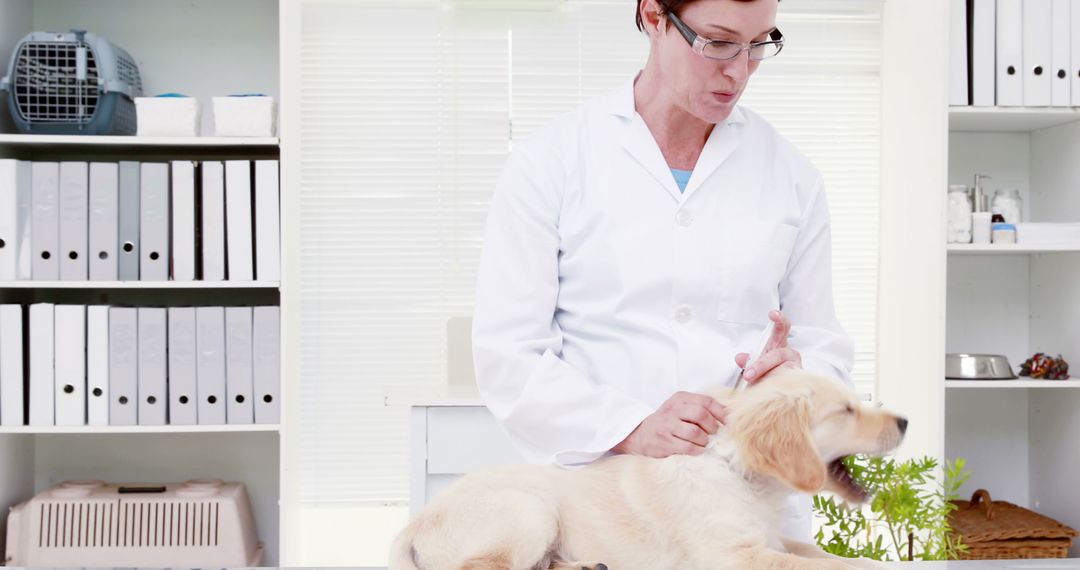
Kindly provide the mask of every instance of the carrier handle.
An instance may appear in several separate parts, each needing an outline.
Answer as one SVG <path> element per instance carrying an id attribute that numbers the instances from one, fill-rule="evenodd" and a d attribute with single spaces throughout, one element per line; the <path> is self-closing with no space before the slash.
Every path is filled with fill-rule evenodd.
<path id="1" fill-rule="evenodd" d="M 977 508 L 981 503 L 984 505 L 986 513 L 986 520 L 992 520 L 996 517 L 993 511 L 993 503 L 990 495 L 988 491 L 984 489 L 978 489 L 973 493 L 970 503 L 970 508 Z"/>

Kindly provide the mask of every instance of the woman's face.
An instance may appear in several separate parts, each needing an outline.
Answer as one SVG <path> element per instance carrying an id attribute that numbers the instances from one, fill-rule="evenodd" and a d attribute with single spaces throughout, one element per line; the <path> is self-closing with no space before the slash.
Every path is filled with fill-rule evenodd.
<path id="1" fill-rule="evenodd" d="M 654 12 L 645 22 L 654 26 L 649 31 L 652 41 L 653 57 L 657 58 L 662 83 L 677 106 L 701 120 L 710 123 L 719 123 L 727 118 L 740 98 L 750 77 L 761 63 L 751 60 L 745 50 L 732 60 L 722 61 L 708 59 L 693 51 L 690 45 L 670 21 L 662 18 L 658 31 L 654 24 L 657 20 Z M 733 41 L 744 44 L 754 41 L 765 41 L 774 28 L 778 1 L 774 0 L 697 0 L 682 7 L 677 14 L 689 28 L 705 39 Z M 656 7 L 655 2 L 644 3 Z"/>

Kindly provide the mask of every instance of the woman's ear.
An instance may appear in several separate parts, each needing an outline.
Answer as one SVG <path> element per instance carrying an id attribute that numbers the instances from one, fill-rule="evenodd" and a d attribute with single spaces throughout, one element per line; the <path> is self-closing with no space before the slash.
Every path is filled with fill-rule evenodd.
<path id="1" fill-rule="evenodd" d="M 644 29 L 649 36 L 654 36 L 662 33 L 665 20 L 663 17 L 663 7 L 655 0 L 644 0 L 639 7 L 641 11 L 641 17 Z"/>
<path id="2" fill-rule="evenodd" d="M 735 436 L 744 462 L 749 470 L 778 478 L 794 489 L 811 494 L 821 491 L 826 484 L 826 468 L 810 436 L 810 403 L 807 395 L 776 397 L 772 395 L 753 402 L 741 410 L 735 421 Z"/>

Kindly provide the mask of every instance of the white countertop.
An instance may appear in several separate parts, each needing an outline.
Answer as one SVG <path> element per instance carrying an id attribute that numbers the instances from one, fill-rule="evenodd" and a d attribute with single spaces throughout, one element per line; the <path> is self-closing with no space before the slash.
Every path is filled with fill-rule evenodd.
<path id="1" fill-rule="evenodd" d="M 390 407 L 408 407 L 425 406 L 429 407 L 452 406 L 485 406 L 474 384 L 470 386 L 460 385 L 440 385 L 438 386 L 427 386 L 412 388 L 389 387 L 385 388 L 384 405 Z"/>

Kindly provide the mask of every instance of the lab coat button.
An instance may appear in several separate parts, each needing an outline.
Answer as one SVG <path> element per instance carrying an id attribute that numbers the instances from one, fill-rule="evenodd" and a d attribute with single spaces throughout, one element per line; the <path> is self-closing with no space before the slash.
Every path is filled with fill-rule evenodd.
<path id="1" fill-rule="evenodd" d="M 686 323 L 690 321 L 693 315 L 692 311 L 689 307 L 683 306 L 677 309 L 674 316 L 675 320 L 680 323 Z"/>
<path id="2" fill-rule="evenodd" d="M 680 210 L 676 215 L 676 222 L 681 226 L 690 226 L 693 220 L 692 216 L 688 211 Z"/>

